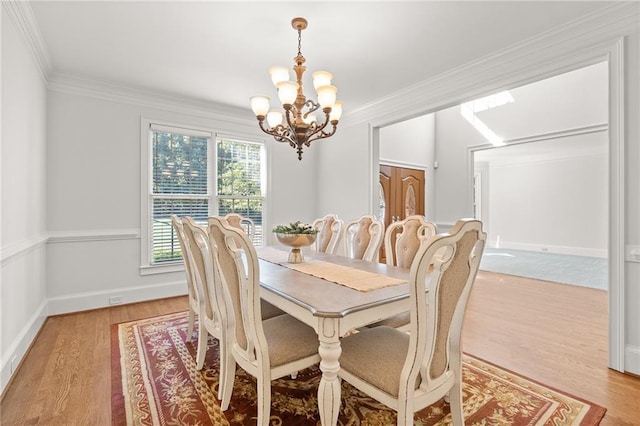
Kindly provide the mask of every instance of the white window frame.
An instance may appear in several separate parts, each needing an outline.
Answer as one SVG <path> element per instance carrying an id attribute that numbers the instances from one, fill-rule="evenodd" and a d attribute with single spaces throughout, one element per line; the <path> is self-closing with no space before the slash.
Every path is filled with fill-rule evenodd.
<path id="1" fill-rule="evenodd" d="M 214 176 L 214 186 L 213 190 L 215 201 L 213 205 L 215 213 L 213 214 L 218 214 L 218 207 L 219 199 L 225 198 L 248 199 L 258 199 L 262 201 L 262 245 L 264 246 L 267 242 L 268 235 L 266 222 L 267 212 L 266 203 L 267 205 L 267 174 L 268 160 L 266 145 L 264 141 L 237 135 L 223 134 L 217 134 L 214 138 L 214 156 L 215 156 L 213 172 Z M 217 191 L 218 173 L 217 156 L 218 140 L 227 140 L 236 141 L 242 143 L 254 144 L 260 146 L 261 164 L 261 172 L 260 183 L 262 195 L 260 197 L 250 196 L 239 196 L 219 195 Z"/>
<path id="2" fill-rule="evenodd" d="M 141 132 L 140 136 L 141 144 L 141 213 L 141 230 L 140 234 L 141 244 L 141 252 L 140 275 L 149 275 L 184 271 L 183 261 L 170 261 L 159 264 L 152 264 L 151 260 L 152 244 L 151 238 L 152 232 L 152 224 L 150 213 L 152 194 L 152 141 L 151 126 L 158 130 L 162 130 L 201 137 L 207 137 L 207 165 L 208 171 L 207 188 L 209 215 L 218 215 L 217 182 L 218 175 L 217 164 L 217 139 L 227 139 L 243 142 L 261 144 L 262 163 L 261 172 L 263 237 L 263 244 L 266 244 L 269 233 L 265 231 L 268 227 L 268 213 L 269 205 L 267 197 L 268 192 L 270 163 L 269 147 L 264 140 L 253 137 L 241 131 L 227 131 L 220 133 L 202 126 L 171 122 L 167 120 L 160 120 L 141 117 Z"/>
<path id="3" fill-rule="evenodd" d="M 150 218 L 152 202 L 152 160 L 153 156 L 152 149 L 152 130 L 159 130 L 207 138 L 207 167 L 209 171 L 207 182 L 207 197 L 210 215 L 215 201 L 215 190 L 212 186 L 212 171 L 215 171 L 215 132 L 196 126 L 190 126 L 182 124 L 168 123 L 164 120 L 154 120 L 143 118 L 141 122 L 141 222 L 141 258 L 140 275 L 146 275 L 182 271 L 184 267 L 182 260 L 159 263 L 153 264 L 151 260 L 152 244 L 151 237 L 153 224 Z"/>

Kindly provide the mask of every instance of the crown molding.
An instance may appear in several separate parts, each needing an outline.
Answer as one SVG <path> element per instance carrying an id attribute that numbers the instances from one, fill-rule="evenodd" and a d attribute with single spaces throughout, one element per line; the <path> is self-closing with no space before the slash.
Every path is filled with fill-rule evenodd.
<path id="1" fill-rule="evenodd" d="M 76 74 L 55 72 L 48 80 L 48 90 L 90 97 L 105 100 L 188 114 L 204 118 L 213 119 L 240 125 L 254 126 L 256 120 L 251 112 L 247 109 L 207 101 L 199 100 L 184 96 L 154 91 L 139 86 L 127 85 Z"/>
<path id="2" fill-rule="evenodd" d="M 14 23 L 29 47 L 35 59 L 42 77 L 45 83 L 52 70 L 52 63 L 34 14 L 29 2 L 13 0 L 2 0 L 2 6 Z"/>
<path id="3" fill-rule="evenodd" d="M 558 70 L 567 71 L 574 69 L 577 62 L 587 65 L 606 59 L 609 50 L 616 40 L 638 30 L 640 23 L 637 2 L 616 2 L 561 27 L 550 30 L 419 83 L 351 111 L 346 121 L 348 126 L 367 123 L 377 126 L 383 126 L 429 113 L 496 91 L 519 86 L 558 74 Z"/>

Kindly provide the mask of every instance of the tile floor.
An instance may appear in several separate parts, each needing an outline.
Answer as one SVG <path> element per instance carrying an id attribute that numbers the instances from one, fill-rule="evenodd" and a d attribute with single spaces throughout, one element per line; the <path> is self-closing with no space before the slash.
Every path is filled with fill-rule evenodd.
<path id="1" fill-rule="evenodd" d="M 607 270 L 608 266 L 608 259 L 529 251 L 508 249 L 485 248 L 481 262 L 480 269 L 482 270 L 514 275 L 561 283 L 606 290 L 608 286 Z"/>

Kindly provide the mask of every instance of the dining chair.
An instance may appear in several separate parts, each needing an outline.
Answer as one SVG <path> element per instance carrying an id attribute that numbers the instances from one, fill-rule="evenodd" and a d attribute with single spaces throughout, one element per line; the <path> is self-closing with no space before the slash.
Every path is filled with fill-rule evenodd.
<path id="1" fill-rule="evenodd" d="M 251 218 L 243 216 L 237 213 L 230 213 L 224 216 L 224 218 L 232 226 L 244 230 L 249 237 L 250 241 L 254 241 L 255 233 L 256 229 L 255 224 Z"/>
<path id="2" fill-rule="evenodd" d="M 271 381 L 284 376 L 294 374 L 303 369 L 319 363 L 320 359 L 318 352 L 319 341 L 316 332 L 310 327 L 289 315 L 282 315 L 265 320 L 261 319 L 260 274 L 258 258 L 254 247 L 245 233 L 216 217 L 209 217 L 209 247 L 213 252 L 213 263 L 229 297 L 227 312 L 233 312 L 228 318 L 225 332 L 228 339 L 225 364 L 229 366 L 221 379 L 222 396 L 221 405 L 222 410 L 226 410 L 229 406 L 232 393 L 236 364 L 257 379 L 258 425 L 265 426 L 269 424 L 271 397 Z"/>
<path id="3" fill-rule="evenodd" d="M 479 266 L 486 239 L 481 222 L 474 219 L 465 219 L 457 222 L 448 234 L 440 234 L 432 237 L 419 249 L 411 268 L 409 283 L 410 289 L 410 334 L 391 327 L 382 326 L 363 330 L 342 339 L 339 376 L 363 392 L 397 411 L 397 425 L 413 425 L 414 412 L 434 403 L 444 397 L 449 401 L 453 425 L 464 425 L 462 405 L 462 360 L 461 331 L 468 298 Z"/>
<path id="4" fill-rule="evenodd" d="M 386 264 L 406 268 L 410 268 L 419 249 L 429 238 L 437 233 L 437 226 L 433 223 L 428 221 L 421 215 L 412 215 L 402 220 L 391 223 L 386 230 L 384 239 L 386 258 Z M 403 312 L 392 317 L 382 320 L 370 325 L 369 327 L 382 326 L 387 326 L 400 329 L 404 331 L 408 330 L 410 319 L 409 312 Z"/>
<path id="5" fill-rule="evenodd" d="M 170 217 L 180 245 L 187 283 L 189 307 L 187 337 L 190 342 L 193 338 L 193 333 L 196 322 L 195 319 L 197 314 L 199 319 L 197 333 L 198 337 L 197 360 L 204 359 L 203 353 L 206 352 L 206 345 L 203 349 L 203 342 L 206 337 L 206 332 L 201 320 L 205 315 L 206 291 L 200 280 L 196 280 L 192 266 L 192 257 L 190 248 L 184 228 L 183 220 L 176 215 L 171 215 Z M 203 363 L 197 366 L 198 370 L 202 369 Z"/>
<path id="6" fill-rule="evenodd" d="M 378 257 L 384 234 L 384 226 L 383 222 L 373 215 L 363 215 L 358 219 L 352 220 L 345 225 L 343 238 L 345 254 L 349 258 L 360 259 L 370 261 L 376 261 Z"/>
<path id="7" fill-rule="evenodd" d="M 193 275 L 193 279 L 199 289 L 202 289 L 203 301 L 203 305 L 199 317 L 198 342 L 196 356 L 196 367 L 199 371 L 203 368 L 207 350 L 208 350 L 208 334 L 210 334 L 220 341 L 223 340 L 222 333 L 221 310 L 221 294 L 219 288 L 207 277 L 204 265 L 204 261 L 202 253 L 199 247 L 198 240 L 206 236 L 206 230 L 200 226 L 190 217 L 183 217 L 183 226 L 191 271 Z"/>
<path id="8" fill-rule="evenodd" d="M 229 213 L 222 218 L 231 226 L 242 230 L 246 233 L 252 243 L 254 240 L 256 227 L 252 219 L 236 213 Z M 262 319 L 266 319 L 285 314 L 285 312 L 271 304 L 263 300 L 262 299 L 261 304 Z"/>
<path id="9" fill-rule="evenodd" d="M 321 218 L 315 220 L 311 225 L 318 231 L 316 240 L 312 246 L 312 250 L 330 254 L 335 254 L 339 244 L 343 225 L 343 221 L 334 214 L 329 214 Z"/>

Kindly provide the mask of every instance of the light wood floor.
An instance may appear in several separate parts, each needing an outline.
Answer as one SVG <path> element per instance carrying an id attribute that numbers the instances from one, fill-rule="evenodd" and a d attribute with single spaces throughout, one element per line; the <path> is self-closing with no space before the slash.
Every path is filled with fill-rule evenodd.
<path id="1" fill-rule="evenodd" d="M 607 413 L 601 425 L 640 425 L 640 379 L 607 369 L 607 294 L 603 291 L 520 278 L 480 271 L 471 295 L 465 322 L 464 351 L 551 386 L 607 407 Z M 49 318 L 5 393 L 0 406 L 2 426 L 25 425 L 111 425 L 110 330 L 111 324 L 187 309 L 186 296 L 53 317 Z"/>

